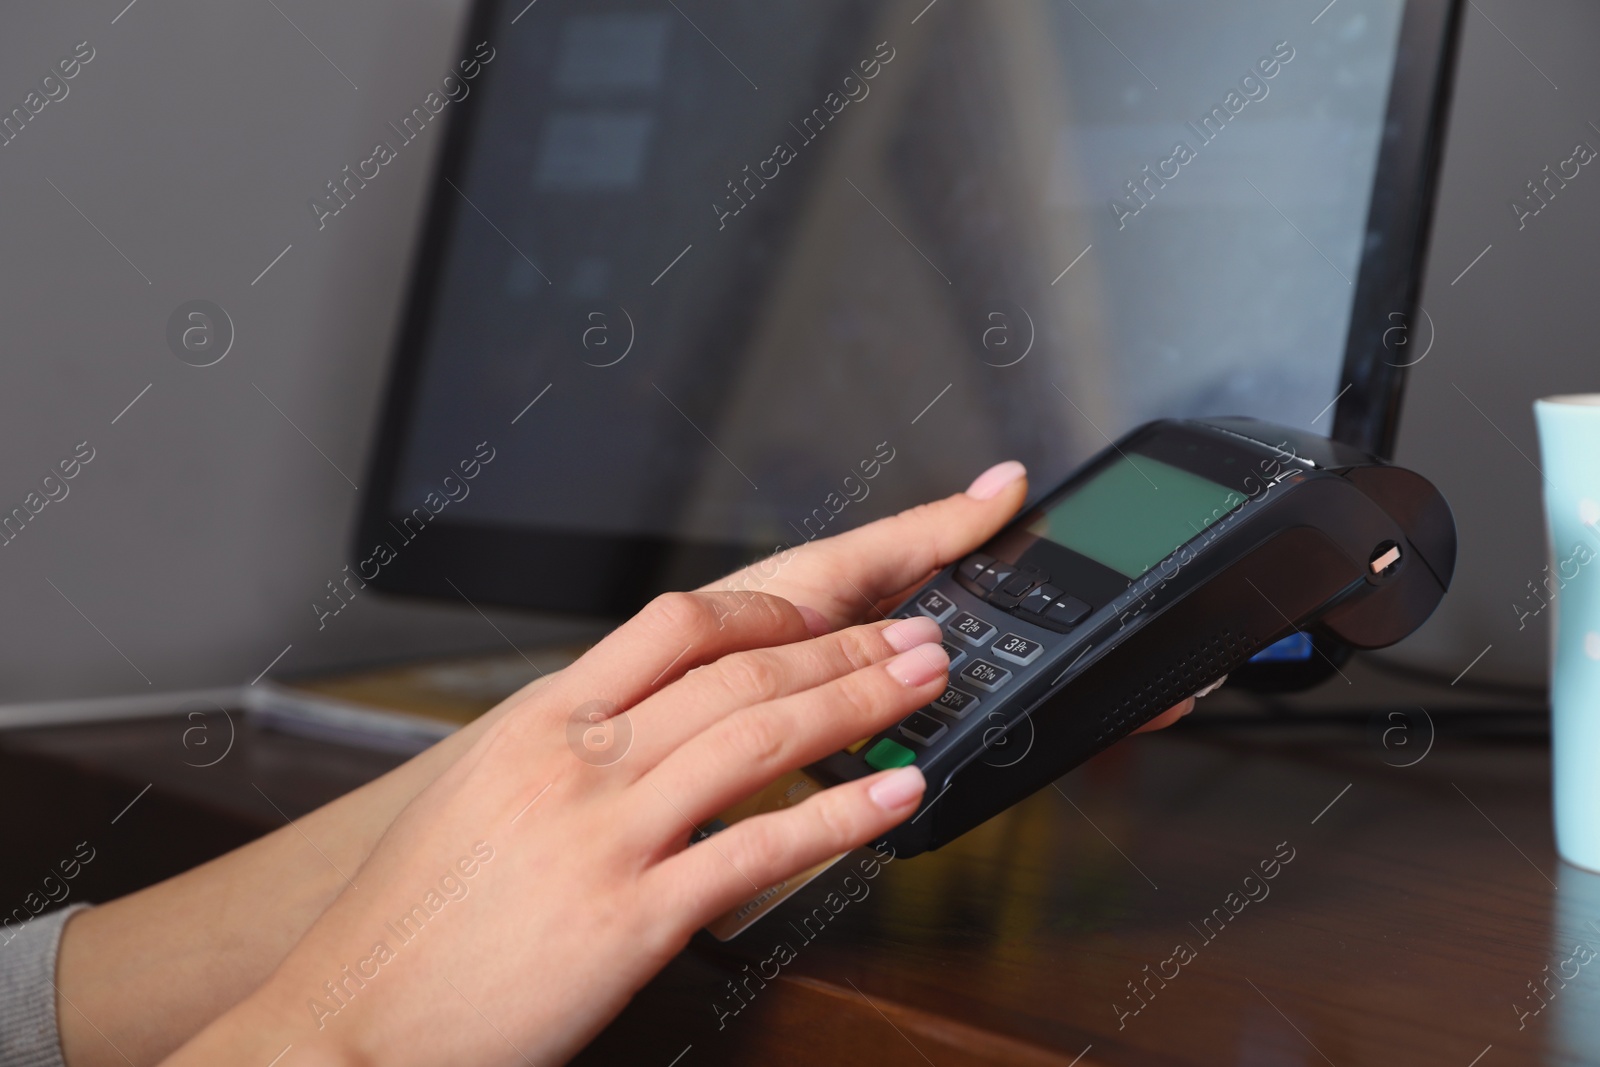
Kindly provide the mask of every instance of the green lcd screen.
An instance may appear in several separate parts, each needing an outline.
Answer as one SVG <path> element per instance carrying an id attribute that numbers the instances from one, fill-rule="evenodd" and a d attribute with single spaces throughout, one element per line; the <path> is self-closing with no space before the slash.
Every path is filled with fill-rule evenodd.
<path id="1" fill-rule="evenodd" d="M 1049 509 L 1028 528 L 1033 533 L 1109 567 L 1131 579 L 1137 578 L 1244 500 L 1239 492 L 1200 476 L 1143 455 L 1133 454 L 1118 459 Z"/>

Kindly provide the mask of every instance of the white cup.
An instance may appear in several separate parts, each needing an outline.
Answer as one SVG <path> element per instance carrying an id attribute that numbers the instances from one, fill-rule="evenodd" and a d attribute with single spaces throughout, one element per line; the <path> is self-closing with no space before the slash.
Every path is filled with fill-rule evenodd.
<path id="1" fill-rule="evenodd" d="M 1550 697 L 1554 820 L 1557 849 L 1565 861 L 1592 871 L 1600 871 L 1600 394 L 1549 397 L 1535 401 L 1534 408 L 1539 435 L 1550 563 L 1530 591 L 1552 603 Z"/>

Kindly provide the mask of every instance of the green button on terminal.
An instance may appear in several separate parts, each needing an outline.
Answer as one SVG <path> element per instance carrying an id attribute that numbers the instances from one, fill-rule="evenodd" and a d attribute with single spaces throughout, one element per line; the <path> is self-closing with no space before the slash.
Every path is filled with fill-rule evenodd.
<path id="1" fill-rule="evenodd" d="M 903 767 L 912 764 L 916 757 L 916 752 L 888 738 L 882 738 L 868 752 L 865 757 L 867 764 L 877 770 L 885 770 Z"/>

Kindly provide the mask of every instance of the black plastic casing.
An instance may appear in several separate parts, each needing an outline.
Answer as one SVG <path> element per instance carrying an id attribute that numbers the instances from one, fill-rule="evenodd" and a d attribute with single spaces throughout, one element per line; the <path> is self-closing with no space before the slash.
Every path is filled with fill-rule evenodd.
<path id="1" fill-rule="evenodd" d="M 1106 449 L 979 550 L 1013 564 L 1039 539 L 1026 528 L 1044 511 L 1112 462 L 1151 453 L 1167 458 L 1180 446 L 1214 457 L 1208 476 L 1218 478 L 1216 456 L 1238 471 L 1234 487 L 1247 499 L 1112 598 L 1097 598 L 1094 614 L 1065 634 L 1034 626 L 983 601 L 981 592 L 957 578 L 958 562 L 937 575 L 893 614 L 909 617 L 923 591 L 935 589 L 1000 629 L 1043 642 L 1048 650 L 1034 665 L 1018 670 L 1009 690 L 989 696 L 944 742 L 918 754 L 928 785 L 920 812 L 888 835 L 888 843 L 900 857 L 937 848 L 1040 789 L 1196 691 L 1241 666 L 1258 651 L 1298 630 L 1366 649 L 1389 646 L 1410 634 L 1430 616 L 1449 586 L 1457 550 L 1453 517 L 1441 494 L 1421 476 L 1324 437 L 1251 419 L 1159 421 L 1139 428 Z M 837 781 L 873 773 L 863 758 L 870 745 L 853 755 L 839 753 L 812 767 L 814 773 Z M 1400 548 L 1399 562 L 1376 574 L 1371 563 L 1392 545 Z"/>

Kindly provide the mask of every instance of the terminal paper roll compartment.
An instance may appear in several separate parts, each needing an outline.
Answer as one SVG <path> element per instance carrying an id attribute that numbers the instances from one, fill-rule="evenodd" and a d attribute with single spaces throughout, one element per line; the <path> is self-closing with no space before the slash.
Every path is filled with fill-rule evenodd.
<path id="1" fill-rule="evenodd" d="M 1046 785 L 1281 638 L 1300 631 L 1361 649 L 1386 647 L 1409 635 L 1428 618 L 1449 586 L 1455 558 L 1455 525 L 1444 498 L 1423 477 L 1322 437 L 1250 419 L 1157 421 L 1134 431 L 1100 454 L 974 554 L 942 571 L 893 614 L 930 614 L 944 625 L 952 661 L 949 690 L 938 701 L 881 734 L 811 768 L 823 780 L 842 780 L 913 762 L 922 768 L 929 782 L 920 812 L 887 836 L 900 857 L 937 848 Z M 1162 529 L 1194 532 L 1168 552 Z"/>

